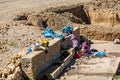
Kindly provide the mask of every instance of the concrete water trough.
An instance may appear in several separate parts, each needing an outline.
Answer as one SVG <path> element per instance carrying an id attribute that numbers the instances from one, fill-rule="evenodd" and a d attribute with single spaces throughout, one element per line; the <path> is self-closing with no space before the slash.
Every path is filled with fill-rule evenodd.
<path id="1" fill-rule="evenodd" d="M 54 39 L 49 41 L 50 45 L 49 43 L 48 53 L 47 54 L 43 51 L 33 51 L 32 53 L 22 57 L 22 61 L 21 62 L 23 71 L 26 75 L 29 78 L 33 80 L 37 80 L 37 78 L 40 74 L 41 76 L 41 72 L 45 69 L 48 68 L 52 65 L 56 65 L 54 64 L 59 63 L 55 61 L 62 55 L 61 52 L 61 47 L 65 47 L 67 45 L 71 44 L 70 40 L 65 40 L 64 42 L 60 42 L 61 40 L 56 38 Z M 50 78 L 56 78 L 65 67 L 70 61 L 73 57 L 72 49 L 71 49 L 67 51 L 71 54 L 69 55 L 64 59 L 63 58 L 63 62 L 61 62 L 61 64 L 58 64 L 60 65 L 51 71 L 48 71 L 48 73 L 51 73 L 46 75 Z M 78 37 L 79 37 L 80 33 L 79 27 L 74 27 L 73 34 L 74 34 Z"/>
<path id="2" fill-rule="evenodd" d="M 73 48 L 72 48 L 68 50 L 68 54 L 65 58 L 63 54 L 61 57 L 60 57 L 52 64 L 44 70 L 42 72 L 39 77 L 40 80 L 46 79 L 51 80 L 51 79 L 55 79 L 62 73 L 63 69 L 67 67 L 67 66 L 73 58 L 73 54 L 74 56 L 73 52 L 72 54 Z"/>

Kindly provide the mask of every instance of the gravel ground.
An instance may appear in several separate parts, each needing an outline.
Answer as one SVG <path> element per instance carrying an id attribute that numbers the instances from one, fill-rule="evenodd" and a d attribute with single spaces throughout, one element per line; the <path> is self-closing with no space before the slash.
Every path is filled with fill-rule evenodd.
<path id="1" fill-rule="evenodd" d="M 77 4 L 83 2 L 88 2 L 92 0 L 75 0 L 77 1 L 69 0 L 0 0 L 0 11 L 1 9 L 0 16 L 0 23 L 5 23 L 11 21 L 12 21 L 12 20 L 15 16 L 17 14 L 22 13 L 26 12 L 24 13 L 36 12 L 40 12 L 42 10 L 52 7 L 56 7 L 65 5 L 66 6 Z"/>

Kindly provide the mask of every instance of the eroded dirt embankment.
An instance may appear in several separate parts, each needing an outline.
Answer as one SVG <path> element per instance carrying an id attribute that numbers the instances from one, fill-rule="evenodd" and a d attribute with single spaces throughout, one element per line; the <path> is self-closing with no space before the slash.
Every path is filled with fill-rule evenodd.
<path id="1" fill-rule="evenodd" d="M 91 39 L 103 40 L 107 40 L 112 41 L 117 38 L 120 39 L 120 17 L 119 12 L 120 12 L 119 8 L 115 11 L 113 11 L 110 7 L 106 8 L 106 5 L 103 5 L 103 3 L 101 3 L 100 7 L 104 9 L 103 10 L 99 9 L 98 6 L 95 9 L 95 5 L 92 4 L 94 3 L 91 3 L 83 5 L 82 4 L 70 6 L 68 7 L 65 6 L 56 8 L 50 8 L 45 11 L 38 14 L 30 14 L 26 16 L 25 15 L 20 15 L 14 19 L 18 21 L 21 20 L 25 16 L 26 22 L 26 24 L 36 26 L 42 27 L 46 27 L 48 26 L 54 29 L 55 30 L 59 30 L 63 27 L 67 25 L 70 25 L 83 27 L 87 26 L 87 28 L 85 29 L 80 29 L 81 34 L 83 34 L 87 37 Z M 113 13 L 114 13 L 114 15 L 110 15 Z M 92 9 L 91 6 L 92 6 L 94 7 Z M 95 4 L 99 4 L 99 1 L 98 3 Z M 119 2 L 118 3 L 119 5 Z M 81 25 L 82 24 L 84 25 Z"/>
<path id="2" fill-rule="evenodd" d="M 89 8 L 87 8 L 87 10 L 91 20 L 91 24 L 95 25 L 99 25 L 102 26 L 100 25 L 107 26 L 120 27 L 120 1 L 118 0 L 94 0 L 96 1 L 91 1 L 89 4 Z"/>

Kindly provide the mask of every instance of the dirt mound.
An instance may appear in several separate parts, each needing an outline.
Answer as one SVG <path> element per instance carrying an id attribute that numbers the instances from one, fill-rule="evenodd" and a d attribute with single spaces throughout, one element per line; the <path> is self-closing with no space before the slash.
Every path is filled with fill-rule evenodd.
<path id="1" fill-rule="evenodd" d="M 104 9 L 108 9 L 116 11 L 120 10 L 119 6 L 120 7 L 119 3 L 120 5 L 120 1 L 118 0 L 94 0 L 90 1 L 90 3 L 87 3 L 92 6 L 94 10 Z"/>
<path id="2" fill-rule="evenodd" d="M 119 9 L 120 5 L 120 1 L 118 0 L 93 0 L 88 4 L 87 4 L 86 8 L 88 16 L 89 14 L 90 20 L 92 25 L 97 25 L 102 26 L 100 25 L 106 26 L 110 27 L 108 26 L 119 27 L 120 25 L 120 7 Z"/>
<path id="3" fill-rule="evenodd" d="M 61 15 L 54 12 L 43 12 L 45 13 L 36 14 L 38 15 L 34 14 L 28 15 L 28 23 L 33 24 L 31 25 L 42 27 L 40 28 L 45 27 L 43 28 L 48 27 L 49 27 L 55 30 L 61 30 L 62 28 L 63 27 L 67 25 L 65 24 L 71 24 L 69 20 L 70 19 L 68 19 Z"/>
<path id="4" fill-rule="evenodd" d="M 81 27 L 80 29 L 80 33 L 85 35 L 87 38 L 97 40 L 103 40 L 112 41 L 118 38 L 119 40 L 120 38 L 120 28 L 109 27 L 97 26 L 84 26 L 86 27 Z"/>

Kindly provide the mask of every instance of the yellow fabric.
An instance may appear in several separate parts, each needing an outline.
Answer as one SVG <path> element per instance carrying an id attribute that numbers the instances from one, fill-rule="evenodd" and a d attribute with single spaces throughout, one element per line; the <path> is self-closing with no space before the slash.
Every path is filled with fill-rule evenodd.
<path id="1" fill-rule="evenodd" d="M 46 45 L 48 41 L 47 39 L 40 39 L 39 42 L 42 43 L 42 46 L 46 47 Z"/>

